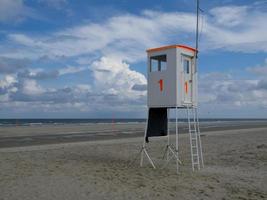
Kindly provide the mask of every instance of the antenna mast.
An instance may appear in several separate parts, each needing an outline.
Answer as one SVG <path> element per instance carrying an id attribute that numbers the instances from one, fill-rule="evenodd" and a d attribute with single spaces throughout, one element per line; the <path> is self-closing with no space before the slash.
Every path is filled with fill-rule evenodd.
<path id="1" fill-rule="evenodd" d="M 196 47 L 195 45 L 196 53 L 196 60 L 198 57 L 198 48 L 199 34 L 199 8 L 200 10 L 199 5 L 199 0 L 195 0 L 197 1 L 196 10 L 196 19 L 197 17 L 196 24 L 196 45 L 195 43 Z"/>

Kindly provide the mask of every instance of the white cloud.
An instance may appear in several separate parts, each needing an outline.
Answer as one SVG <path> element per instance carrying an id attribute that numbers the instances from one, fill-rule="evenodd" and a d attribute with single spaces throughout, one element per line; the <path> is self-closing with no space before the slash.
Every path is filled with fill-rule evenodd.
<path id="1" fill-rule="evenodd" d="M 18 22 L 22 20 L 26 17 L 32 17 L 35 15 L 33 11 L 33 10 L 26 6 L 25 5 L 23 0 L 0 0 L 0 23 L 14 22 Z"/>
<path id="2" fill-rule="evenodd" d="M 84 84 L 80 84 L 76 85 L 76 86 L 74 90 L 78 93 L 88 93 L 92 91 L 92 89 L 90 85 Z"/>
<path id="3" fill-rule="evenodd" d="M 21 34 L 10 34 L 8 38 L 16 44 L 25 46 L 19 50 L 26 52 L 30 51 L 29 57 L 34 55 L 31 53 L 35 53 L 35 58 L 47 55 L 51 57 L 60 56 L 65 56 L 69 57 L 74 56 L 81 56 L 85 54 L 95 54 L 97 53 L 103 56 L 121 57 L 130 62 L 136 62 L 145 58 L 145 49 L 151 47 L 162 45 L 176 32 L 184 32 L 193 31 L 194 27 L 194 14 L 178 13 L 165 13 L 161 12 L 145 11 L 140 16 L 127 14 L 110 18 L 105 23 L 91 23 L 84 25 L 74 27 L 42 37 L 34 37 Z M 4 55 L 8 55 L 6 51 Z M 186 37 L 180 37 L 184 39 Z"/>
<path id="4" fill-rule="evenodd" d="M 0 47 L 0 55 L 12 58 L 22 58 L 37 59 L 41 57 L 74 59 L 78 66 L 68 66 L 51 72 L 41 71 L 17 74 L 20 78 L 19 83 L 12 83 L 13 87 L 18 88 L 22 91 L 13 92 L 9 99 L 15 102 L 39 102 L 47 109 L 59 108 L 61 106 L 81 108 L 84 110 L 97 109 L 99 105 L 113 108 L 119 106 L 122 111 L 129 110 L 145 104 L 145 93 L 146 78 L 140 73 L 131 69 L 129 65 L 146 59 L 145 49 L 152 47 L 174 43 L 194 44 L 195 14 L 180 12 L 158 12 L 146 10 L 139 15 L 124 14 L 112 17 L 103 22 L 96 23 L 92 22 L 68 28 L 64 30 L 40 35 L 31 35 L 19 33 L 8 34 L 8 41 Z M 223 49 L 227 51 L 250 52 L 267 52 L 267 25 L 265 21 L 267 14 L 263 10 L 254 8 L 250 6 L 230 6 L 213 8 L 205 17 L 200 50 L 204 49 L 208 51 L 216 49 Z M 208 104 L 223 104 L 243 106 L 252 105 L 267 106 L 265 89 L 266 83 L 265 77 L 261 79 L 243 80 L 238 77 L 232 77 L 228 74 L 217 73 L 212 75 L 208 73 L 205 78 L 200 79 L 200 102 Z M 56 88 L 43 88 L 38 83 L 38 79 L 80 72 L 89 69 L 86 73 L 93 78 L 91 85 L 80 84 L 72 87 Z M 251 70 L 256 73 L 266 72 L 265 65 L 255 67 Z"/>
<path id="5" fill-rule="evenodd" d="M 246 6 L 226 6 L 222 7 L 216 7 L 210 10 L 210 13 L 213 17 L 214 23 L 228 27 L 234 27 L 239 25 L 242 24 L 244 19 L 248 13 L 248 7 Z"/>
<path id="6" fill-rule="evenodd" d="M 36 80 L 27 79 L 26 78 L 23 82 L 22 92 L 27 95 L 39 95 L 45 92 L 45 88 L 44 90 L 40 85 L 38 85 Z"/>
<path id="7" fill-rule="evenodd" d="M 22 34 L 10 34 L 8 35 L 11 40 L 13 40 L 22 45 L 28 46 L 32 46 L 33 47 L 39 45 L 37 44 L 42 44 L 34 41 L 34 40 L 27 36 Z"/>
<path id="8" fill-rule="evenodd" d="M 21 0 L 0 0 L 0 22 L 6 22 L 10 20 L 16 19 L 18 17 L 24 12 L 24 8 L 23 1 Z"/>
<path id="9" fill-rule="evenodd" d="M 137 91 L 132 89 L 134 85 L 138 84 L 143 85 L 141 84 L 146 84 L 146 80 L 145 76 L 140 73 L 130 69 L 128 64 L 117 58 L 109 57 L 102 57 L 99 61 L 95 61 L 92 65 L 92 68 L 94 80 L 94 89 L 96 93 L 100 93 L 114 95 L 119 99 L 133 99 L 131 100 L 137 99 L 145 95 L 145 91 Z"/>
<path id="10" fill-rule="evenodd" d="M 263 79 L 257 80 L 259 79 L 243 79 L 239 77 L 232 77 L 231 75 L 224 73 L 211 73 L 200 77 L 199 97 L 201 103 L 209 105 L 226 105 L 229 107 L 237 107 L 235 106 L 244 107 L 250 106 L 253 107 L 267 107 L 267 81 L 266 77 Z"/>
<path id="11" fill-rule="evenodd" d="M 263 65 L 255 66 L 256 67 L 251 67 L 247 68 L 247 72 L 248 71 L 260 76 L 265 76 L 266 78 L 267 74 L 267 59 L 266 57 L 265 62 Z"/>
<path id="12" fill-rule="evenodd" d="M 215 8 L 211 10 L 212 17 L 206 17 L 205 27 L 206 27 L 203 31 L 204 35 L 203 44 L 203 48 L 208 49 L 222 49 L 226 51 L 245 52 L 267 52 L 267 24 L 265 19 L 267 18 L 267 13 L 263 11 L 252 6 L 229 6 L 227 7 L 221 7 Z"/>
<path id="13" fill-rule="evenodd" d="M 89 55 L 93 55 L 119 57 L 131 63 L 143 60 L 146 58 L 145 49 L 152 47 L 174 43 L 178 43 L 193 44 L 194 40 L 195 22 L 195 14 L 191 13 L 177 12 L 159 12 L 146 10 L 139 15 L 135 15 L 125 14 L 109 18 L 105 21 L 100 23 L 91 23 L 71 27 L 61 31 L 41 36 L 35 36 L 15 33 L 9 34 L 9 38 L 14 45 L 19 45 L 18 51 L 7 51 L 8 48 L 0 49 L 0 55 L 16 56 L 23 55 L 32 58 L 38 58 L 43 56 L 56 57 L 64 56 L 68 57 Z M 223 49 L 226 51 L 249 52 L 267 52 L 267 24 L 265 20 L 267 17 L 267 13 L 252 6 L 230 6 L 226 7 L 218 7 L 211 9 L 209 14 L 205 15 L 201 43 L 201 50 Z"/>
<path id="14" fill-rule="evenodd" d="M 88 70 L 88 67 L 86 66 L 75 66 L 77 67 L 72 66 L 68 66 L 59 69 L 51 70 L 46 70 L 43 68 L 31 68 L 19 71 L 17 74 L 19 78 L 23 78 L 39 80 L 54 79 L 58 78 L 59 76 L 63 76 L 69 74 L 74 74 L 83 71 Z M 0 66 L 1 66 L 1 62 L 0 61 Z M 1 70 L 1 68 L 0 67 L 0 72 Z"/>
<path id="15" fill-rule="evenodd" d="M 88 67 L 82 67 L 84 66 L 80 67 L 68 66 L 67 67 L 59 69 L 59 71 L 58 69 L 59 75 L 63 75 L 77 73 L 88 69 Z"/>
<path id="16" fill-rule="evenodd" d="M 93 81 L 91 85 L 87 84 L 80 84 L 70 87 L 67 86 L 62 88 L 45 88 L 38 84 L 39 79 L 50 76 L 51 73 L 45 72 L 41 69 L 40 69 L 18 73 L 17 76 L 7 76 L 2 80 L 0 82 L 0 97 L 2 104 L 5 108 L 17 108 L 17 106 L 28 106 L 29 109 L 37 109 L 49 112 L 68 110 L 75 109 L 84 112 L 103 112 L 103 108 L 107 112 L 131 112 L 129 111 L 140 112 L 145 102 L 146 91 L 143 89 L 137 89 L 146 85 L 146 78 L 140 73 L 130 69 L 129 64 L 119 58 L 109 57 L 102 57 L 102 58 L 93 62 L 91 66 L 91 76 L 93 77 Z M 75 70 L 71 70 L 67 73 L 75 73 Z M 136 89 L 136 84 L 138 88 Z"/>
<path id="17" fill-rule="evenodd" d="M 16 77 L 12 75 L 5 75 L 1 81 L 0 79 L 0 102 L 7 102 L 11 99 L 9 99 L 9 95 L 10 93 L 14 93 L 18 91 L 18 89 L 15 85 L 17 82 Z"/>
<path id="18" fill-rule="evenodd" d="M 17 82 L 15 77 L 11 75 L 7 75 L 3 78 L 5 79 L 0 80 L 0 88 L 2 88 L 2 89 L 10 87 L 12 85 Z"/>

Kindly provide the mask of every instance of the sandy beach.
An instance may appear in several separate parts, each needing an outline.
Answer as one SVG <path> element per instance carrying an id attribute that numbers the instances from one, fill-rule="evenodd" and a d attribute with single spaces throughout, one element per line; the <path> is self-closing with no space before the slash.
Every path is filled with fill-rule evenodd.
<path id="1" fill-rule="evenodd" d="M 190 162 L 189 141 L 188 134 L 180 134 L 180 157 L 182 161 L 179 175 L 176 174 L 174 161 L 165 166 L 166 160 L 162 160 L 166 140 L 151 139 L 148 150 L 158 169 L 152 169 L 146 159 L 144 168 L 139 168 L 140 150 L 143 138 L 139 136 L 103 139 L 99 140 L 78 141 L 70 143 L 63 142 L 58 144 L 49 143 L 41 145 L 16 145 L 8 147 L 2 146 L 0 150 L 0 199 L 104 199 L 214 199 L 228 200 L 235 199 L 267 199 L 267 127 L 255 128 L 251 127 L 242 129 L 207 131 L 202 132 L 202 139 L 205 164 L 205 168 L 200 171 L 192 173 Z M 1 128 L 0 135 L 1 139 L 12 136 L 17 138 L 18 134 L 15 130 Z M 141 132 L 144 127 L 137 124 L 132 127 L 131 131 L 137 130 Z M 47 132 L 53 134 L 49 129 L 43 128 L 37 135 L 43 135 Z M 35 133 L 29 129 L 23 132 L 23 136 L 30 136 Z M 74 127 L 72 132 L 79 132 Z M 100 134 L 102 129 L 97 129 Z M 23 127 L 16 127 L 19 129 L 23 129 Z"/>

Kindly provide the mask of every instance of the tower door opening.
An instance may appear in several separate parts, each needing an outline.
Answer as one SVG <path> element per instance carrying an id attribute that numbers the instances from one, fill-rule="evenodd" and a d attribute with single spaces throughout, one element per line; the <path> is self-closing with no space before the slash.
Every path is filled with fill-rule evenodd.
<path id="1" fill-rule="evenodd" d="M 192 62 L 192 58 L 187 56 L 182 56 L 183 75 L 184 84 L 183 91 L 183 96 L 184 104 L 192 104 L 193 98 L 192 100 L 193 94 L 192 95 L 193 90 L 193 75 Z"/>

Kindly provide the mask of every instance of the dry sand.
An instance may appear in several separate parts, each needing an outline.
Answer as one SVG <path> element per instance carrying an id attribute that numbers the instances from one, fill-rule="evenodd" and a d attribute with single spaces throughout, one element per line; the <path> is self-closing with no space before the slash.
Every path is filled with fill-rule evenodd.
<path id="1" fill-rule="evenodd" d="M 166 168 L 162 168 L 165 162 L 162 158 L 165 140 L 152 140 L 149 144 L 149 153 L 159 167 L 155 170 L 146 162 L 143 168 L 139 168 L 139 152 L 143 138 L 132 138 L 102 141 L 87 142 L 7 148 L 0 149 L 0 199 L 73 199 L 165 199 L 237 199 L 267 199 L 267 128 L 232 130 L 206 133 L 202 138 L 205 163 L 205 168 L 192 174 L 190 163 L 189 142 L 187 135 L 180 135 L 180 156 L 183 164 L 180 168 L 180 174 L 176 174 L 174 160 Z"/>

